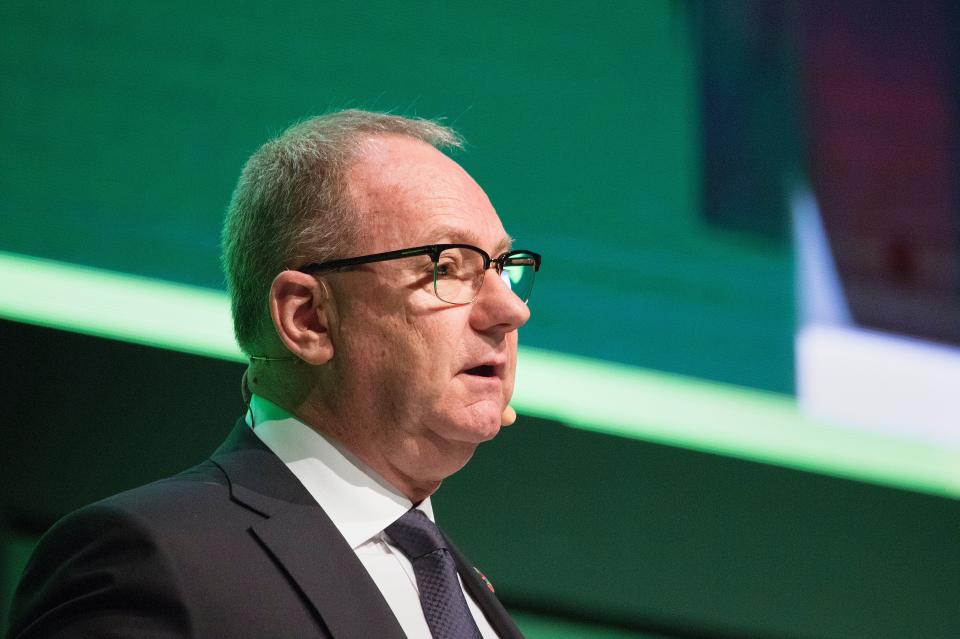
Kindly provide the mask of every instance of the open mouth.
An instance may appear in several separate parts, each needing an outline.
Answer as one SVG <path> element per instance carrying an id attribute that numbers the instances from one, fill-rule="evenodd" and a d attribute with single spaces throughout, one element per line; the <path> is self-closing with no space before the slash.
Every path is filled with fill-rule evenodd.
<path id="1" fill-rule="evenodd" d="M 495 377 L 496 373 L 493 365 L 481 365 L 466 370 L 463 372 L 469 375 L 484 377 Z"/>

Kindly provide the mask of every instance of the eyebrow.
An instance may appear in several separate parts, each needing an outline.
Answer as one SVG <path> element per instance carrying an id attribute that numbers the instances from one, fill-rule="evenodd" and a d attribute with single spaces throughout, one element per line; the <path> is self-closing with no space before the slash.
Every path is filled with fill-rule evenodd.
<path id="1" fill-rule="evenodd" d="M 436 243 L 438 238 L 444 238 L 453 243 L 467 243 L 480 247 L 481 242 L 479 238 L 475 233 L 468 229 L 446 225 L 440 225 L 430 229 L 425 238 L 426 242 L 431 243 Z M 513 247 L 513 238 L 509 236 L 504 236 L 495 247 L 492 256 L 495 257 L 504 252 L 508 252 Z"/>

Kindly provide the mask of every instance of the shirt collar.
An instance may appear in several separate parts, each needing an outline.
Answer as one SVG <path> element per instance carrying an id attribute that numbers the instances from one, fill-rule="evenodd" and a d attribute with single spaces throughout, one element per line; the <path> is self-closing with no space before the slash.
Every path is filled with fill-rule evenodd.
<path id="1" fill-rule="evenodd" d="M 252 395 L 246 423 L 253 426 L 254 432 L 267 447 L 280 458 L 327 514 L 351 547 L 355 549 L 380 533 L 388 526 L 413 507 L 412 502 L 394 488 L 375 471 L 353 455 L 339 442 L 320 433 L 275 404 L 260 396 Z M 429 496 L 417 506 L 433 521 L 434 517 Z"/>

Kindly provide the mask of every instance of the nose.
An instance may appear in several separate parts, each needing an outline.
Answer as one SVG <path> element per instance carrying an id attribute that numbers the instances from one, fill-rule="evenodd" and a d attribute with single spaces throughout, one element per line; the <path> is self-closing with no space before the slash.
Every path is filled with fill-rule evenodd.
<path id="1" fill-rule="evenodd" d="M 528 307 L 510 288 L 497 272 L 495 268 L 491 268 L 486 272 L 482 286 L 479 293 L 472 306 L 471 323 L 476 330 L 484 332 L 491 331 L 506 333 L 517 329 L 527 322 L 530 316 L 530 311 Z"/>

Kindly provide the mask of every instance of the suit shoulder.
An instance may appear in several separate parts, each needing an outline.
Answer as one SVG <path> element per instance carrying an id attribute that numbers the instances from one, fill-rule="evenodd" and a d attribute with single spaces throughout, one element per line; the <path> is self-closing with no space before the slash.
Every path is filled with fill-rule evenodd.
<path id="1" fill-rule="evenodd" d="M 122 492 L 85 506 L 61 518 L 40 538 L 34 557 L 46 557 L 52 561 L 67 561 L 78 548 L 96 548 L 99 554 L 121 553 L 115 560 L 124 561 L 123 553 L 149 551 L 155 555 L 165 546 L 167 540 L 181 540 L 193 533 L 216 526 L 229 499 L 229 486 L 223 473 L 216 464 L 208 460 L 177 475 Z"/>
<path id="2" fill-rule="evenodd" d="M 149 516 L 152 511 L 169 514 L 171 510 L 181 511 L 197 501 L 221 500 L 229 498 L 229 484 L 223 472 L 213 461 L 206 461 L 176 475 L 125 491 L 104 499 L 80 510 L 89 510 L 93 513 L 104 513 L 116 510 L 126 512 L 136 516 Z"/>
<path id="3" fill-rule="evenodd" d="M 40 637 L 78 636 L 72 632 L 88 632 L 92 635 L 117 627 L 130 627 L 159 637 L 190 636 L 190 619 L 182 601 L 182 584 L 162 543 L 158 543 L 156 534 L 142 516 L 126 505 L 142 488 L 82 508 L 68 515 L 56 523 L 40 540 L 25 569 L 15 594 L 11 610 L 10 637 Z"/>

